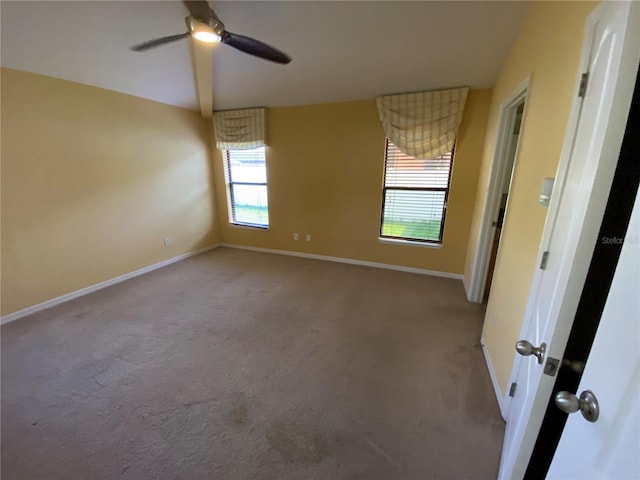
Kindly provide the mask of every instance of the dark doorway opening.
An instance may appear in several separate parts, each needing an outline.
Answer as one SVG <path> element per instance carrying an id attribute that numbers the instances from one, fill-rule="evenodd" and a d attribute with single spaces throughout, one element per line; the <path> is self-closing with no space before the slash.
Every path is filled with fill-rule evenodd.
<path id="1" fill-rule="evenodd" d="M 511 126 L 506 152 L 504 172 L 500 181 L 500 202 L 498 206 L 498 214 L 494 225 L 495 229 L 493 242 L 491 248 L 487 270 L 487 275 L 482 300 L 485 304 L 488 300 L 494 271 L 506 212 L 511 182 L 515 165 L 516 156 L 519 142 L 525 105 L 524 98 L 520 103 L 512 107 L 515 111 L 512 128 Z"/>

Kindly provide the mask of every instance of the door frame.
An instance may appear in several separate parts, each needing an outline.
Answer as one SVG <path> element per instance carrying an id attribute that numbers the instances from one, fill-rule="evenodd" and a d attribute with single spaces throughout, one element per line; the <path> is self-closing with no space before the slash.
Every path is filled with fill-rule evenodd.
<path id="1" fill-rule="evenodd" d="M 555 320 L 549 324 L 550 331 L 545 333 L 548 343 L 546 356 L 562 359 L 573 322 L 610 190 L 630 108 L 640 56 L 636 46 L 640 43 L 640 5 L 633 2 L 608 2 L 602 1 L 587 18 L 579 69 L 574 90 L 575 94 L 556 177 L 554 192 L 552 196 L 537 259 L 539 264 L 550 242 L 561 199 L 563 187 L 568 180 L 569 166 L 583 101 L 578 95 L 582 74 L 588 70 L 591 51 L 590 41 L 594 34 L 597 22 L 602 16 L 605 8 L 627 8 L 627 28 L 618 65 L 610 65 L 618 71 L 615 87 L 611 92 L 611 108 L 609 112 L 599 112 L 607 115 L 607 124 L 604 134 L 602 146 L 595 169 L 583 172 L 582 184 L 591 186 L 576 200 L 576 209 L 584 212 L 584 219 L 575 229 L 578 241 L 570 246 L 570 252 L 551 252 L 551 254 L 567 254 L 570 258 L 561 274 L 565 279 L 552 297 L 550 314 Z M 517 425 L 509 451 L 515 453 L 511 459 L 505 459 L 506 447 L 504 451 L 498 478 L 521 478 L 528 464 L 556 378 L 541 375 L 534 385 L 535 394 L 528 398 L 523 409 L 524 422 Z M 543 270 L 536 269 L 532 283 L 520 338 L 527 336 Z M 521 361 L 531 361 L 515 354 L 508 384 L 515 381 Z M 510 397 L 506 397 L 504 403 L 509 429 Z"/>
<path id="2" fill-rule="evenodd" d="M 525 121 L 528 103 L 527 98 L 531 81 L 531 74 L 504 100 L 500 107 L 495 148 L 489 175 L 487 191 L 483 200 L 481 222 L 478 239 L 475 245 L 471 272 L 469 284 L 464 284 L 468 301 L 475 303 L 482 303 L 488 271 L 491 249 L 496 231 L 495 223 L 497 222 L 501 196 L 501 189 L 506 167 L 506 159 L 516 117 L 517 106 L 524 101 L 524 110 L 522 115 L 518 147 L 519 147 Z M 516 148 L 513 168 L 514 172 L 517 164 L 518 148 Z M 513 174 L 511 180 L 513 183 Z"/>

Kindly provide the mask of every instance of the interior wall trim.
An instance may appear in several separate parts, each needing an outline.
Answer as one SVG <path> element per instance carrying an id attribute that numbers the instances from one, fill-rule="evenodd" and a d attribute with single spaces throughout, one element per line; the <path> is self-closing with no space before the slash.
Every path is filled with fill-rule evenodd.
<path id="1" fill-rule="evenodd" d="M 463 281 L 463 274 L 458 274 L 403 266 L 383 263 L 373 262 L 347 258 L 322 255 L 300 252 L 284 250 L 271 249 L 233 244 L 222 243 L 221 246 L 237 249 L 247 250 L 284 255 L 348 264 L 393 270 L 432 276 L 449 278 Z"/>
<path id="2" fill-rule="evenodd" d="M 220 246 L 219 244 L 213 245 L 179 255 L 125 274 L 113 278 L 69 293 L 0 317 L 0 325 L 4 325 L 10 322 L 41 311 L 88 294 L 116 284 L 167 266 L 185 259 L 214 249 Z"/>
<path id="3" fill-rule="evenodd" d="M 505 409 L 506 405 L 505 398 L 502 393 L 499 386 L 496 375 L 495 370 L 492 363 L 491 358 L 485 346 L 485 342 L 482 336 L 480 341 L 482 350 L 487 367 L 494 390 L 499 407 L 501 415 L 506 422 L 506 411 Z"/>
<path id="4" fill-rule="evenodd" d="M 528 103 L 528 94 L 532 76 L 530 75 L 501 103 L 498 117 L 495 145 L 489 168 L 489 176 L 486 182 L 487 190 L 482 200 L 481 221 L 478 236 L 472 251 L 473 259 L 470 277 L 465 287 L 468 301 L 476 303 L 482 303 L 488 271 L 490 252 L 496 230 L 494 224 L 497 220 L 501 193 L 501 188 L 505 173 L 507 155 L 510 139 L 516 116 L 516 108 L 521 102 L 525 103 L 522 119 L 521 129 L 523 128 L 527 113 Z M 515 152 L 514 169 L 518 158 L 518 148 Z"/>

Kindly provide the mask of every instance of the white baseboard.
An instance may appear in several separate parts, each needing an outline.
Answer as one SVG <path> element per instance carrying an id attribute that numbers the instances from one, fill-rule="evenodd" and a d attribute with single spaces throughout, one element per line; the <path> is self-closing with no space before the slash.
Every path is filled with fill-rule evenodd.
<path id="1" fill-rule="evenodd" d="M 131 272 L 119 276 L 78 290 L 46 301 L 0 317 L 0 326 L 26 316 L 52 307 L 65 302 L 88 294 L 107 287 L 153 271 L 185 259 L 214 249 L 221 245 L 217 244 L 191 252 L 186 253 Z"/>
<path id="2" fill-rule="evenodd" d="M 500 389 L 492 362 L 489 354 L 485 346 L 484 338 L 481 338 L 480 343 L 481 341 L 482 350 L 491 380 L 502 417 L 506 421 L 505 403 L 505 399 Z"/>
<path id="3" fill-rule="evenodd" d="M 0 326 L 18 319 L 107 287 L 161 268 L 185 259 L 211 250 L 221 246 L 232 248 L 270 253 L 342 263 L 407 272 L 413 273 L 462 280 L 464 275 L 402 266 L 337 257 L 298 252 L 228 244 L 217 244 L 171 258 L 163 261 L 78 290 L 0 317 Z"/>
<path id="4" fill-rule="evenodd" d="M 463 275 L 446 272 L 434 271 L 430 270 L 389 264 L 365 261 L 340 257 L 329 256 L 299 252 L 282 250 L 271 249 L 224 243 L 220 246 L 238 249 L 285 255 L 313 259 L 327 261 L 357 265 L 378 268 L 401 271 L 406 272 L 447 278 L 463 280 Z"/>

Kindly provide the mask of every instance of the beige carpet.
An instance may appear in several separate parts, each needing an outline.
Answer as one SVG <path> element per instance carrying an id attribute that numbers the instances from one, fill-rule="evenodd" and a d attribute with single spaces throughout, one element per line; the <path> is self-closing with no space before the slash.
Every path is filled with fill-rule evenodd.
<path id="1" fill-rule="evenodd" d="M 58 480 L 97 479 L 495 479 L 504 429 L 478 342 L 483 308 L 466 302 L 461 281 L 233 249 L 218 249 L 14 322 L 2 327 L 2 479 Z"/>

